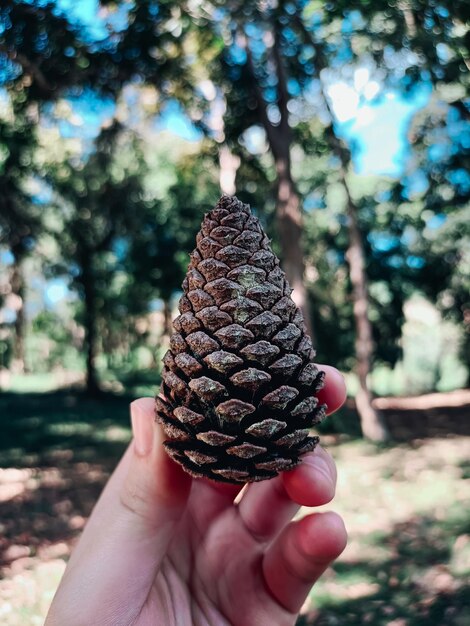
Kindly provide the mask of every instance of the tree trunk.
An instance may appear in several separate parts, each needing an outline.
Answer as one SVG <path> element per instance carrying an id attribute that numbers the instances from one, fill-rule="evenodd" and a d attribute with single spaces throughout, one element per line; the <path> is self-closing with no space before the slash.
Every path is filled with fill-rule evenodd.
<path id="1" fill-rule="evenodd" d="M 86 392 L 90 395 L 97 395 L 101 392 L 99 384 L 96 366 L 96 360 L 98 352 L 97 342 L 98 334 L 97 329 L 96 306 L 96 293 L 95 282 L 92 270 L 92 263 L 89 255 L 82 257 L 82 273 L 81 278 L 84 294 L 84 305 L 85 309 L 84 316 L 85 340 L 86 358 Z"/>
<path id="2" fill-rule="evenodd" d="M 15 296 L 14 304 L 16 315 L 14 326 L 13 360 L 11 367 L 12 371 L 16 373 L 24 373 L 25 369 L 25 310 L 24 306 L 25 296 L 25 285 L 22 264 L 22 257 L 16 250 L 11 250 L 14 258 L 10 282 L 13 296 Z"/>
<path id="3" fill-rule="evenodd" d="M 162 336 L 162 340 L 168 340 L 171 335 L 173 331 L 172 318 L 172 313 L 171 298 L 163 299 L 163 321 Z"/>
<path id="4" fill-rule="evenodd" d="M 355 339 L 356 367 L 359 383 L 359 390 L 356 396 L 356 405 L 364 436 L 371 440 L 378 442 L 383 442 L 391 438 L 383 415 L 372 406 L 372 396 L 368 384 L 368 378 L 371 372 L 373 352 L 373 341 L 372 326 L 368 316 L 369 298 L 364 249 L 362 235 L 358 223 L 358 210 L 351 194 L 346 175 L 350 160 L 350 154 L 347 148 L 336 135 L 333 123 L 333 114 L 330 108 L 327 98 L 323 96 L 331 117 L 331 123 L 327 129 L 327 134 L 331 146 L 340 161 L 339 179 L 346 194 L 346 208 L 348 220 L 348 228 L 349 240 L 346 256 L 349 266 L 349 273 L 352 286 L 353 310 L 356 332 Z"/>
<path id="5" fill-rule="evenodd" d="M 273 58 L 276 65 L 278 84 L 278 103 L 281 119 L 279 125 L 273 125 L 267 113 L 267 106 L 255 72 L 252 54 L 245 35 L 239 33 L 239 41 L 247 53 L 247 68 L 253 82 L 253 88 L 258 104 L 260 121 L 265 130 L 269 146 L 275 162 L 277 178 L 276 216 L 284 270 L 293 292 L 292 297 L 301 310 L 303 314 L 307 331 L 314 340 L 311 315 L 307 292 L 304 282 L 304 271 L 303 250 L 301 238 L 303 222 L 300 199 L 292 177 L 290 152 L 292 143 L 292 131 L 289 124 L 287 77 L 282 59 L 279 31 L 275 29 L 273 51 Z"/>
<path id="6" fill-rule="evenodd" d="M 350 275 L 353 291 L 353 308 L 356 331 L 355 344 L 357 363 L 356 369 L 359 381 L 359 390 L 356 396 L 356 405 L 364 436 L 374 441 L 387 441 L 390 436 L 383 415 L 372 406 L 372 396 L 368 384 L 368 380 L 371 370 L 373 351 L 373 345 L 372 326 L 368 316 L 368 289 L 365 265 L 365 256 L 362 239 L 357 220 L 357 209 L 350 195 L 345 177 L 343 181 L 348 198 L 347 204 L 349 243 L 346 255 L 350 271 Z"/>
<path id="7" fill-rule="evenodd" d="M 402 11 L 404 19 L 406 29 L 408 36 L 414 38 L 417 34 L 417 27 L 415 18 L 411 4 L 408 0 L 403 0 L 398 3 L 398 8 Z"/>
<path id="8" fill-rule="evenodd" d="M 462 309 L 463 335 L 461 344 L 460 349 L 460 359 L 462 363 L 466 366 L 467 371 L 467 375 L 465 387 L 470 387 L 470 308 L 463 304 Z"/>
<path id="9" fill-rule="evenodd" d="M 219 179 L 221 191 L 225 194 L 231 196 L 235 195 L 236 191 L 236 177 L 237 171 L 240 165 L 240 158 L 232 153 L 227 145 L 223 145 L 219 150 Z"/>
<path id="10" fill-rule="evenodd" d="M 356 331 L 355 344 L 357 363 L 357 371 L 360 387 L 356 400 L 357 409 L 360 417 L 362 430 L 365 436 L 375 441 L 385 441 L 390 437 L 382 414 L 376 411 L 372 405 L 372 397 L 367 380 L 370 373 L 373 353 L 372 326 L 368 317 L 368 289 L 365 265 L 365 256 L 361 233 L 357 221 L 357 208 L 351 195 L 346 175 L 350 160 L 350 154 L 348 148 L 344 145 L 336 134 L 334 126 L 334 115 L 323 84 L 321 74 L 327 65 L 322 45 L 315 41 L 311 33 L 307 29 L 301 17 L 297 15 L 296 22 L 300 33 L 306 44 L 312 46 L 315 51 L 315 66 L 321 89 L 320 94 L 325 107 L 329 114 L 330 122 L 326 129 L 326 135 L 333 151 L 340 160 L 340 181 L 345 191 L 347 198 L 347 209 L 349 228 L 349 242 L 347 254 L 353 291 L 353 307 Z"/>
<path id="11" fill-rule="evenodd" d="M 313 333 L 310 308 L 307 290 L 304 283 L 304 264 L 302 244 L 301 240 L 303 223 L 300 200 L 291 176 L 289 156 L 276 159 L 276 167 L 278 182 L 276 204 L 276 215 L 283 262 L 283 268 L 290 285 L 293 290 L 292 297 L 296 305 L 302 310 L 308 334 L 313 338 Z"/>

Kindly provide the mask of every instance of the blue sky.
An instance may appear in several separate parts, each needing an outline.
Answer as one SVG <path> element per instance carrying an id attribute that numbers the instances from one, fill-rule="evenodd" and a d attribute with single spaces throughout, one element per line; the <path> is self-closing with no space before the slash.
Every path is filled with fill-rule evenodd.
<path id="1" fill-rule="evenodd" d="M 62 11 L 71 19 L 72 14 L 78 20 L 87 25 L 87 28 L 94 28 L 97 24 L 101 29 L 100 20 L 95 19 L 99 9 L 99 4 L 98 0 L 57 0 L 56 4 L 59 8 Z"/>
<path id="2" fill-rule="evenodd" d="M 403 172 L 408 151 L 407 130 L 414 114 L 427 103 L 430 95 L 430 87 L 425 84 L 415 90 L 412 98 L 396 92 L 388 91 L 371 101 L 361 103 L 351 111 L 347 120 L 341 117 L 337 123 L 338 130 L 348 142 L 354 142 L 355 146 L 353 157 L 355 171 L 359 174 L 373 174 L 399 177 Z M 98 133 L 101 122 L 113 113 L 114 105 L 109 101 L 100 101 L 91 94 L 73 101 L 73 108 L 83 120 L 83 128 L 87 130 L 88 138 L 93 138 Z M 198 141 L 201 137 L 201 132 L 194 127 L 177 102 L 169 102 L 156 122 L 156 129 L 169 131 L 188 141 Z M 74 135 L 74 129 L 68 123 L 62 122 L 61 131 L 64 135 Z M 344 106 L 339 98 L 332 101 L 344 111 Z"/>
<path id="3" fill-rule="evenodd" d="M 403 171 L 408 151 L 407 132 L 408 127 L 414 114 L 428 102 L 430 94 L 430 87 L 425 84 L 415 90 L 412 98 L 390 91 L 384 93 L 375 102 L 365 103 L 357 109 L 356 116 L 338 125 L 345 139 L 356 141 L 357 149 L 354 154 L 354 165 L 358 174 L 381 174 L 399 177 Z"/>
<path id="4" fill-rule="evenodd" d="M 99 40 L 104 39 L 107 35 L 106 23 L 111 22 L 114 28 L 119 29 L 120 24 L 125 25 L 125 19 L 123 20 L 130 5 L 124 6 L 118 10 L 108 12 L 100 7 L 98 0 L 56 0 L 56 4 L 59 10 L 64 13 L 71 22 L 75 21 L 86 26 L 87 35 L 94 40 Z"/>
<path id="5" fill-rule="evenodd" d="M 338 129 L 346 140 L 355 142 L 356 149 L 353 156 L 354 166 L 357 173 L 384 175 L 398 177 L 402 174 L 407 154 L 407 145 L 406 132 L 412 117 L 418 109 L 423 107 L 429 98 L 430 88 L 424 85 L 415 90 L 412 97 L 395 92 L 378 93 L 378 87 L 374 81 L 369 80 L 367 69 L 360 69 L 356 72 L 355 83 L 356 91 L 350 86 L 336 84 L 335 96 L 331 95 L 335 111 L 338 118 Z M 106 36 L 106 23 L 111 20 L 116 28 L 120 23 L 126 10 L 110 14 L 100 9 L 98 0 L 57 0 L 57 8 L 87 27 L 89 36 L 98 40 Z M 200 133 L 195 129 L 176 103 L 169 103 L 157 123 L 157 128 L 168 130 L 189 141 L 200 139 Z M 111 113 L 111 103 L 90 102 L 90 98 L 83 98 L 73 104 L 84 120 L 84 128 L 92 129 Z"/>

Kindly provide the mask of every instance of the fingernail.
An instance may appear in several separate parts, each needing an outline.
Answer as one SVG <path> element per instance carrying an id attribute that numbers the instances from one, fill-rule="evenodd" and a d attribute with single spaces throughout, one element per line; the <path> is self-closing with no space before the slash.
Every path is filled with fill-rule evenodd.
<path id="1" fill-rule="evenodd" d="M 137 455 L 143 457 L 149 455 L 152 449 L 154 438 L 154 422 L 148 414 L 140 410 L 134 401 L 130 406 L 132 428 L 134 439 L 134 448 Z"/>

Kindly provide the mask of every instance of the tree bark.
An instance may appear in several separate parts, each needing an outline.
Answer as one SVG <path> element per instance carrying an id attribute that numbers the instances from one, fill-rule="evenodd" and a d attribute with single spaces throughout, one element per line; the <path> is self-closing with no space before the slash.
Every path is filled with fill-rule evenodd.
<path id="1" fill-rule="evenodd" d="M 88 395 L 97 395 L 101 392 L 100 388 L 96 366 L 96 360 L 98 352 L 97 342 L 98 334 L 97 330 L 96 303 L 96 288 L 92 268 L 92 262 L 89 255 L 82 256 L 82 270 L 81 279 L 84 295 L 84 305 L 85 309 L 84 316 L 85 340 L 86 358 L 86 391 Z"/>
<path id="2" fill-rule="evenodd" d="M 304 262 L 304 254 L 302 242 L 303 218 L 300 198 L 293 180 L 290 154 L 292 142 L 292 131 L 289 122 L 287 78 L 282 58 L 279 28 L 276 28 L 274 33 L 273 56 L 276 64 L 278 84 L 278 103 L 281 119 L 278 127 L 274 127 L 278 133 L 271 133 L 270 145 L 275 161 L 278 184 L 277 190 L 276 213 L 284 268 L 286 276 L 293 291 L 292 296 L 296 304 L 302 311 L 308 334 L 314 339 L 313 335 L 312 318 L 307 291 L 304 280 L 305 269 Z"/>
<path id="3" fill-rule="evenodd" d="M 225 144 L 219 148 L 219 182 L 222 193 L 231 196 L 235 195 L 236 191 L 236 177 L 237 171 L 240 165 L 240 159 L 237 155 L 233 154 L 228 146 Z"/>
<path id="4" fill-rule="evenodd" d="M 348 221 L 348 245 L 346 256 L 349 267 L 349 274 L 352 286 L 353 310 L 356 331 L 355 340 L 356 368 L 359 384 L 359 390 L 356 396 L 356 406 L 364 436 L 373 441 L 382 442 L 389 440 L 390 436 L 383 414 L 372 406 L 372 396 L 368 383 L 368 379 L 372 369 L 373 350 L 374 352 L 372 325 L 368 317 L 369 301 L 369 294 L 363 238 L 358 223 L 358 209 L 352 196 L 346 174 L 350 161 L 350 154 L 347 148 L 335 134 L 333 123 L 327 129 L 330 145 L 340 161 L 339 178 L 346 195 L 346 210 Z M 324 95 L 331 117 L 333 122 L 333 117 L 327 100 Z"/>
<path id="5" fill-rule="evenodd" d="M 25 327 L 26 323 L 24 301 L 25 303 L 25 284 L 22 263 L 22 257 L 16 250 L 12 249 L 13 259 L 13 263 L 11 277 L 10 281 L 12 293 L 15 297 L 16 317 L 14 325 L 14 337 L 12 371 L 19 373 L 24 373 L 25 369 Z"/>
<path id="6" fill-rule="evenodd" d="M 290 285 L 293 290 L 292 297 L 297 306 L 302 310 L 308 334 L 313 338 L 311 314 L 307 291 L 304 281 L 304 263 L 302 241 L 303 220 L 300 199 L 291 176 L 290 159 L 288 153 L 281 157 L 276 158 L 276 167 L 278 183 L 277 189 L 276 210 L 277 224 L 283 260 L 283 268 Z"/>
<path id="7" fill-rule="evenodd" d="M 411 6 L 408 0 L 403 0 L 398 3 L 398 8 L 401 10 L 403 15 L 407 33 L 412 38 L 416 36 L 417 32 L 417 27 L 415 17 Z"/>
<path id="8" fill-rule="evenodd" d="M 269 146 L 275 162 L 277 177 L 276 217 L 281 249 L 282 265 L 289 283 L 293 290 L 292 297 L 302 311 L 307 331 L 314 341 L 311 313 L 307 290 L 304 281 L 304 256 L 302 242 L 303 218 L 300 199 L 292 176 L 290 152 L 292 141 L 292 133 L 289 123 L 287 80 L 281 54 L 281 45 L 278 32 L 275 32 L 272 54 L 275 63 L 278 82 L 278 105 L 281 117 L 279 125 L 272 124 L 267 113 L 267 105 L 257 79 L 251 52 L 245 35 L 240 35 L 240 41 L 247 54 L 247 69 L 252 78 L 254 91 L 257 101 L 261 124 L 265 130 Z"/>
<path id="9" fill-rule="evenodd" d="M 372 395 L 368 383 L 368 378 L 371 371 L 373 352 L 373 345 L 372 326 L 368 316 L 368 310 L 369 302 L 367 277 L 365 267 L 365 256 L 361 233 L 357 221 L 357 209 L 350 195 L 346 180 L 344 178 L 344 185 L 348 196 L 347 207 L 349 238 L 349 243 L 346 255 L 350 270 L 350 276 L 353 292 L 353 308 L 356 332 L 355 343 L 355 348 L 357 363 L 356 367 L 359 383 L 359 390 L 356 396 L 356 405 L 364 436 L 374 441 L 381 442 L 388 440 L 390 435 L 382 413 L 376 410 L 372 405 Z"/>
<path id="10" fill-rule="evenodd" d="M 171 335 L 173 331 L 172 318 L 172 309 L 171 302 L 170 298 L 163 300 L 163 321 L 162 336 L 162 340 L 164 339 L 168 340 Z"/>
<path id="11" fill-rule="evenodd" d="M 303 22 L 301 17 L 297 17 L 296 22 L 304 41 L 315 49 L 315 65 L 321 88 L 320 93 L 325 107 L 329 114 L 330 122 L 326 129 L 326 134 L 333 152 L 338 158 L 340 162 L 339 180 L 345 191 L 349 239 L 347 253 L 347 258 L 352 286 L 353 310 L 356 333 L 355 341 L 356 367 L 360 388 L 355 400 L 364 436 L 374 441 L 386 441 L 390 436 L 383 415 L 372 407 L 372 395 L 368 385 L 368 378 L 371 371 L 373 352 L 373 343 L 372 326 L 368 316 L 369 298 L 365 259 L 365 254 L 361 232 L 358 223 L 358 210 L 350 191 L 346 175 L 350 161 L 350 152 L 337 135 L 334 126 L 334 115 L 327 97 L 321 77 L 321 73 L 327 66 L 321 45 L 315 41 Z"/>

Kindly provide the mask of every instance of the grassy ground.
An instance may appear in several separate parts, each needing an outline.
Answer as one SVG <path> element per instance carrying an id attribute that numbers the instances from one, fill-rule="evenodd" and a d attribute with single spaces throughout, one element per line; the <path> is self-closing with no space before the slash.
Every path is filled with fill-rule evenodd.
<path id="1" fill-rule="evenodd" d="M 313 591 L 298 626 L 340 625 L 409 626 L 431 625 L 464 626 L 470 622 L 470 508 L 468 504 L 470 469 L 469 405 L 452 401 L 453 406 L 389 407 L 386 413 L 399 444 L 381 449 L 349 436 L 324 433 L 323 441 L 337 461 L 340 479 L 334 508 L 345 516 L 351 541 L 345 553 Z M 127 406 L 133 395 L 107 395 L 93 402 L 77 391 L 66 390 L 52 393 L 3 393 L 0 398 L 0 623 L 9 626 L 41 624 L 69 554 L 102 487 L 130 437 Z M 333 421 L 343 431 L 355 432 L 355 417 L 351 406 Z M 126 381 L 137 392 L 146 391 L 146 381 Z"/>

